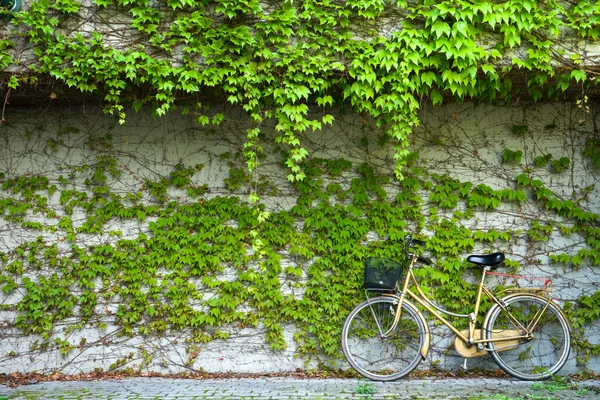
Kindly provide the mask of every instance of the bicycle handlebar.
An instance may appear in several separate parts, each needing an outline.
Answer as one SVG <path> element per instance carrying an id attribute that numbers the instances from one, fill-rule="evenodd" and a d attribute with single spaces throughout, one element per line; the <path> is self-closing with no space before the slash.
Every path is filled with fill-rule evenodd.
<path id="1" fill-rule="evenodd" d="M 424 241 L 412 238 L 412 236 L 410 235 L 406 235 L 405 238 L 407 256 L 409 248 L 415 245 L 425 246 L 427 244 Z M 418 255 L 417 259 L 418 261 L 427 265 L 431 265 L 434 263 L 429 259 Z"/>
<path id="2" fill-rule="evenodd" d="M 412 239 L 412 244 L 414 244 L 424 246 L 426 245 L 426 242 L 424 241 L 418 240 L 416 239 Z"/>
<path id="3" fill-rule="evenodd" d="M 412 236 L 410 235 L 406 235 L 405 237 L 406 245 L 407 247 L 411 247 L 411 246 L 416 244 L 417 245 L 425 246 L 426 244 L 426 242 L 416 239 L 412 238 Z"/>
<path id="4" fill-rule="evenodd" d="M 434 264 L 432 260 L 431 259 L 420 256 L 418 256 L 417 259 L 417 261 L 426 265 L 432 265 Z"/>

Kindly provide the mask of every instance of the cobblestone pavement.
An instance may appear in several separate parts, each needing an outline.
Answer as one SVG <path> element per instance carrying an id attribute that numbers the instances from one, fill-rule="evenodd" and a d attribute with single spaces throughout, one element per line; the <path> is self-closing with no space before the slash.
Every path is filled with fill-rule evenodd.
<path id="1" fill-rule="evenodd" d="M 13 388 L 0 385 L 0 400 L 25 399 L 29 400 L 42 399 L 84 400 L 91 399 L 140 399 L 249 399 L 319 399 L 323 400 L 346 399 L 490 399 L 506 400 L 519 399 L 533 400 L 564 399 L 600 399 L 600 381 L 585 381 L 570 385 L 560 384 L 555 381 L 536 383 L 505 379 L 405 379 L 390 383 L 373 382 L 354 379 L 301 379 L 279 378 L 212 379 L 204 380 L 152 378 L 128 378 L 120 380 L 40 382 Z"/>

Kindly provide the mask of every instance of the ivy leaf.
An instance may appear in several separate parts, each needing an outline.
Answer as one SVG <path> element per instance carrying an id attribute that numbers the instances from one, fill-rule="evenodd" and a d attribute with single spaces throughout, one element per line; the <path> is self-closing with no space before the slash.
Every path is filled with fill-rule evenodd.
<path id="1" fill-rule="evenodd" d="M 222 113 L 218 113 L 214 115 L 212 119 L 212 125 L 219 125 L 223 122 L 224 118 L 224 116 Z"/>
<path id="2" fill-rule="evenodd" d="M 137 100 L 134 101 L 132 105 L 135 111 L 138 112 L 143 108 L 143 104 L 144 104 L 142 100 L 137 99 Z"/>
<path id="3" fill-rule="evenodd" d="M 529 88 L 528 91 L 534 102 L 538 102 L 542 97 L 542 92 L 539 90 L 535 88 Z"/>
<path id="4" fill-rule="evenodd" d="M 12 76 L 11 75 L 7 84 L 9 88 L 13 89 L 17 89 L 19 85 L 19 82 L 17 77 L 13 75 Z"/>
<path id="5" fill-rule="evenodd" d="M 503 25 L 502 26 L 500 30 L 504 33 L 504 43 L 506 44 L 511 48 L 521 44 L 521 38 L 515 27 L 511 25 L 505 25 L 507 24 Z"/>
<path id="6" fill-rule="evenodd" d="M 436 81 L 436 75 L 435 73 L 431 71 L 428 71 L 422 74 L 421 75 L 421 82 L 425 84 L 431 88 L 433 83 L 437 82 Z"/>
<path id="7" fill-rule="evenodd" d="M 443 21 L 439 20 L 432 25 L 431 29 L 434 34 L 436 34 L 437 39 L 440 39 L 442 35 L 449 37 L 451 36 L 452 30 L 449 24 Z"/>
<path id="8" fill-rule="evenodd" d="M 202 125 L 203 126 L 205 126 L 209 124 L 210 122 L 209 116 L 201 115 L 196 117 L 196 121 Z"/>
<path id="9" fill-rule="evenodd" d="M 468 27 L 467 23 L 463 21 L 460 21 L 453 24 L 452 35 L 455 36 L 456 31 L 465 37 L 468 37 Z"/>
<path id="10" fill-rule="evenodd" d="M 582 70 L 573 70 L 574 71 L 571 71 L 570 76 L 573 80 L 574 78 L 577 83 L 581 82 L 583 82 L 586 80 L 587 76 L 586 72 Z"/>
<path id="11" fill-rule="evenodd" d="M 323 116 L 322 119 L 323 124 L 327 124 L 332 125 L 334 120 L 334 118 L 331 114 L 327 114 Z"/>
<path id="12" fill-rule="evenodd" d="M 436 90 L 432 90 L 430 93 L 430 97 L 432 101 L 433 105 L 435 105 L 442 104 L 443 100 L 443 97 L 440 92 Z"/>
<path id="13" fill-rule="evenodd" d="M 496 70 L 493 65 L 485 64 L 481 66 L 482 71 L 487 75 L 496 76 L 497 74 Z"/>
<path id="14" fill-rule="evenodd" d="M 299 97 L 307 99 L 311 92 L 310 91 L 306 86 L 298 86 L 294 88 L 295 94 Z"/>

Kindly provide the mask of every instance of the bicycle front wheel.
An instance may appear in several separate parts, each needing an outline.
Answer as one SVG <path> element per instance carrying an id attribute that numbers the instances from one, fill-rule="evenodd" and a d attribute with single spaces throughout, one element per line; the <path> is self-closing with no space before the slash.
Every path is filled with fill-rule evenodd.
<path id="1" fill-rule="evenodd" d="M 416 368 L 422 359 L 421 352 L 426 340 L 426 328 L 425 323 L 414 306 L 405 300 L 402 307 L 401 317 L 397 326 L 391 333 L 384 335 L 392 327 L 398 306 L 398 298 L 383 296 L 362 302 L 348 316 L 342 329 L 342 346 L 345 357 L 353 368 L 363 376 L 369 379 L 379 381 L 389 381 L 401 378 Z"/>
<path id="2" fill-rule="evenodd" d="M 507 310 L 502 309 L 499 305 L 490 310 L 485 327 L 487 339 L 507 339 L 494 342 L 489 342 L 490 354 L 498 365 L 506 372 L 514 377 L 524 380 L 539 380 L 549 378 L 561 369 L 567 360 L 571 345 L 571 338 L 569 325 L 563 314 L 555 303 L 544 298 L 533 295 L 515 295 L 502 300 Z M 510 336 L 527 335 L 528 331 L 530 336 L 520 339 L 509 339 Z"/>

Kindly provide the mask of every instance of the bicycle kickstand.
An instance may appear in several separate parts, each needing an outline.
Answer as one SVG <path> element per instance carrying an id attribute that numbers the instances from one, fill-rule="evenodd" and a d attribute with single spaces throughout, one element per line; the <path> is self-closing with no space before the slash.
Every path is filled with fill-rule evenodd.
<path id="1" fill-rule="evenodd" d="M 468 370 L 467 365 L 467 358 L 465 358 L 462 367 L 463 370 L 466 371 Z"/>

